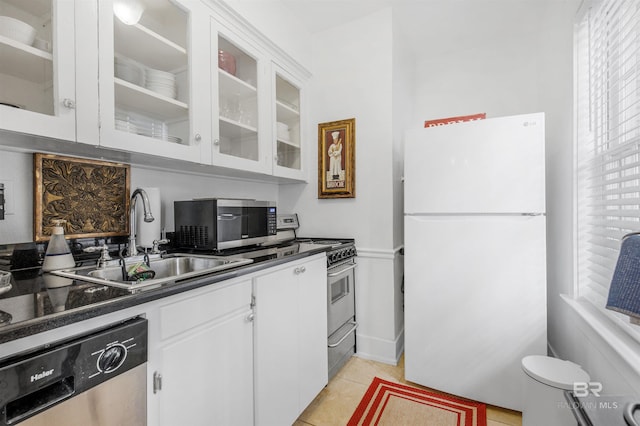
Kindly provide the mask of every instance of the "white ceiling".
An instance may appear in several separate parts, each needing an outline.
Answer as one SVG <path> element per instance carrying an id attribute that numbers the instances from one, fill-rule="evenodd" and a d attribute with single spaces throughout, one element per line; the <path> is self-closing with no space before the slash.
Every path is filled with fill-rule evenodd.
<path id="1" fill-rule="evenodd" d="M 495 42 L 496 38 L 509 37 L 526 32 L 540 32 L 549 7 L 563 3 L 576 3 L 576 0 L 281 0 L 311 33 L 319 32 L 364 16 L 392 5 L 396 27 L 403 33 L 415 52 L 441 52 L 466 45 Z"/>

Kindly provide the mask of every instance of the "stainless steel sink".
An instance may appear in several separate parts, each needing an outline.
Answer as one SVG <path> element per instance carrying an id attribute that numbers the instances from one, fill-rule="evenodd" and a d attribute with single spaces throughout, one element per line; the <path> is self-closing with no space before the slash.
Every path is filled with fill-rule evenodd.
<path id="1" fill-rule="evenodd" d="M 198 255 L 173 254 L 166 257 L 150 260 L 148 268 L 156 274 L 151 278 L 140 280 L 123 279 L 122 267 L 117 265 L 98 268 L 94 266 L 73 268 L 50 272 L 56 275 L 94 283 L 129 289 L 140 289 L 212 273 L 251 263 L 253 259 L 232 258 Z M 127 263 L 127 269 L 133 264 Z"/>

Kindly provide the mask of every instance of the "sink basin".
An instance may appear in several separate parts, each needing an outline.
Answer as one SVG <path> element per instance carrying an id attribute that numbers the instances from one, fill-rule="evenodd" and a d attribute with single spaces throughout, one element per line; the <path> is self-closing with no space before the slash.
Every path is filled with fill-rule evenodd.
<path id="1" fill-rule="evenodd" d="M 149 267 L 156 274 L 151 278 L 140 280 L 123 280 L 122 268 L 117 265 L 98 268 L 94 266 L 73 268 L 50 272 L 56 275 L 94 283 L 129 289 L 137 289 L 149 287 L 212 273 L 251 263 L 253 259 L 231 258 L 220 257 L 214 256 L 173 254 L 166 257 L 150 260 Z M 132 264 L 127 263 L 127 268 Z"/>

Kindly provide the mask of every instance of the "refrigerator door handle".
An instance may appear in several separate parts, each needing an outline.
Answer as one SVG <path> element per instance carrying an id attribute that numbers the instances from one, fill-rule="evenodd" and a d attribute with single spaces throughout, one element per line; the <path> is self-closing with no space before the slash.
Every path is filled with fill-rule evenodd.
<path id="1" fill-rule="evenodd" d="M 522 213 L 522 216 L 543 216 L 547 215 L 544 213 L 540 213 L 540 212 L 538 213 Z"/>

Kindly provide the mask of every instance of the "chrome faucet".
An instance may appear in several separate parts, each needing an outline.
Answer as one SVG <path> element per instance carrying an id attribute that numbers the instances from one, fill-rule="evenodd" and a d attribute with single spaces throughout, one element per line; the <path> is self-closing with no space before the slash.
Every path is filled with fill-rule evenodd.
<path id="1" fill-rule="evenodd" d="M 152 215 L 148 195 L 143 189 L 138 188 L 131 194 L 130 209 L 130 231 L 128 253 L 128 257 L 138 256 L 136 244 L 136 205 L 137 195 L 140 195 L 142 199 L 144 212 L 144 221 L 148 223 L 154 221 L 154 217 Z"/>

